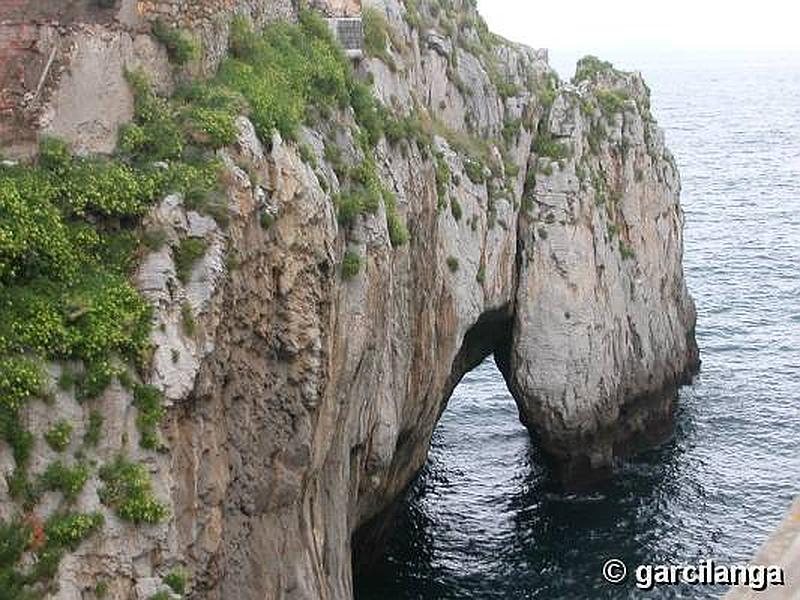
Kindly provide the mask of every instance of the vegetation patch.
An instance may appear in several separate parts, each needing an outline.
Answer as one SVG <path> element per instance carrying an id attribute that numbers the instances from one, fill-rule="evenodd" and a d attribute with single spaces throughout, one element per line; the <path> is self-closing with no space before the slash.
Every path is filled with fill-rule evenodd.
<path id="1" fill-rule="evenodd" d="M 369 56 L 377 58 L 386 64 L 393 72 L 397 67 L 388 49 L 390 42 L 396 38 L 391 29 L 384 14 L 378 9 L 374 7 L 367 7 L 363 9 L 362 15 L 364 34 L 364 43 L 365 53 Z"/>
<path id="2" fill-rule="evenodd" d="M 463 213 L 461 205 L 455 197 L 452 197 L 450 203 L 451 213 L 456 221 L 460 221 L 462 217 Z"/>
<path id="3" fill-rule="evenodd" d="M 246 97 L 250 107 L 250 117 L 262 139 L 269 140 L 276 129 L 285 139 L 294 139 L 298 127 L 309 117 L 311 106 L 335 107 L 349 104 L 352 78 L 349 65 L 334 40 L 325 21 L 309 11 L 302 11 L 299 26 L 286 23 L 274 23 L 258 34 L 246 20 L 239 18 L 233 22 L 231 32 L 231 55 L 221 63 L 216 82 Z"/>
<path id="4" fill-rule="evenodd" d="M 395 248 L 403 245 L 408 242 L 410 235 L 406 225 L 404 221 L 399 214 L 396 205 L 396 197 L 394 193 L 384 190 L 383 197 L 386 212 L 387 226 L 391 244 Z"/>
<path id="5" fill-rule="evenodd" d="M 484 173 L 484 165 L 476 159 L 468 158 L 464 162 L 464 166 L 465 172 L 470 181 L 479 185 L 486 182 L 486 177 Z"/>
<path id="6" fill-rule="evenodd" d="M 267 211 L 263 211 L 259 217 L 259 221 L 262 229 L 267 230 L 271 228 L 275 221 L 275 217 Z"/>
<path id="7" fill-rule="evenodd" d="M 341 269 L 343 280 L 350 280 L 356 277 L 360 271 L 362 266 L 362 260 L 360 255 L 353 251 L 347 250 L 343 259 Z"/>
<path id="8" fill-rule="evenodd" d="M 200 57 L 200 48 L 198 43 L 189 33 L 182 29 L 174 28 L 169 26 L 159 19 L 154 22 L 152 28 L 152 35 L 160 42 L 164 45 L 167 51 L 170 61 L 178 65 L 184 65 Z"/>
<path id="9" fill-rule="evenodd" d="M 635 258 L 635 253 L 631 247 L 627 244 L 624 241 L 620 240 L 619 245 L 621 256 L 624 260 L 631 260 Z"/>
<path id="10" fill-rule="evenodd" d="M 199 259 L 203 257 L 207 249 L 208 245 L 205 239 L 199 238 L 185 238 L 180 241 L 177 247 L 173 249 L 173 258 L 175 263 L 176 273 L 179 280 L 185 285 L 190 279 L 193 266 Z"/>
<path id="11" fill-rule="evenodd" d="M 163 577 L 163 582 L 175 593 L 181 595 L 185 594 L 187 581 L 186 576 L 181 570 L 175 570 Z"/>
<path id="12" fill-rule="evenodd" d="M 569 158 L 572 154 L 568 145 L 553 138 L 550 134 L 545 132 L 538 135 L 533 141 L 531 150 L 537 155 L 541 157 L 548 157 L 554 160 L 563 160 Z"/>
<path id="13" fill-rule="evenodd" d="M 163 397 L 160 391 L 152 385 L 137 384 L 134 388 L 134 404 L 138 410 L 136 423 L 140 433 L 140 446 L 145 449 L 154 450 L 159 450 L 162 446 L 158 431 L 161 421 L 167 412 L 163 406 Z"/>
<path id="14" fill-rule="evenodd" d="M 595 91 L 595 96 L 604 115 L 608 117 L 623 111 L 630 96 L 623 90 L 611 90 L 599 89 Z"/>
<path id="15" fill-rule="evenodd" d="M 35 486 L 27 480 L 27 463 L 33 438 L 19 423 L 19 411 L 31 400 L 49 396 L 42 364 L 46 361 L 77 361 L 81 367 L 60 379 L 60 385 L 82 399 L 97 397 L 116 375 L 123 381 L 124 363 L 141 368 L 150 355 L 149 333 L 152 309 L 129 282 L 140 245 L 155 249 L 164 243 L 163 236 L 137 235 L 140 217 L 159 199 L 173 191 L 197 198 L 218 188 L 219 164 L 207 153 L 214 144 L 230 140 L 230 126 L 225 136 L 200 136 L 193 117 L 199 109 L 242 107 L 242 102 L 209 86 L 201 93 L 197 87 L 168 100 L 156 96 L 142 72 L 127 73 L 135 98 L 135 119 L 120 132 L 118 153 L 113 157 L 73 157 L 63 141 L 43 138 L 36 162 L 0 165 L 0 432 L 13 449 L 17 467 L 10 478 L 12 493 L 30 509 L 35 501 Z M 46 440 L 57 451 L 67 448 L 72 426 L 64 422 L 46 433 Z M 80 480 L 81 472 L 49 471 L 47 485 L 75 490 L 64 482 Z M 85 442 L 94 444 L 99 433 L 99 422 L 91 417 Z M 232 125 L 234 116 L 227 114 L 219 121 Z"/>
<path id="16" fill-rule="evenodd" d="M 33 600 L 43 597 L 42 590 L 46 590 L 49 584 L 56 575 L 61 558 L 66 550 L 74 550 L 82 542 L 103 526 L 105 518 L 99 513 L 86 513 L 67 512 L 55 513 L 43 524 L 34 514 L 23 517 L 17 517 L 9 521 L 0 521 L 0 597 L 17 600 Z"/>
<path id="17" fill-rule="evenodd" d="M 64 452 L 70 444 L 73 428 L 71 424 L 65 421 L 59 421 L 44 434 L 45 441 L 55 452 Z"/>
<path id="18" fill-rule="evenodd" d="M 49 465 L 41 477 L 41 484 L 44 489 L 62 492 L 65 499 L 70 502 L 75 501 L 85 485 L 91 474 L 91 469 L 87 463 L 82 462 L 72 466 L 67 466 L 59 460 Z"/>
<path id="19" fill-rule="evenodd" d="M 104 525 L 104 518 L 102 514 L 98 513 L 85 514 L 81 513 L 66 513 L 62 514 L 56 514 L 49 518 L 44 528 L 46 537 L 49 542 L 61 548 L 76 549 L 81 542 L 92 533 Z"/>
<path id="20" fill-rule="evenodd" d="M 184 333 L 189 337 L 193 337 L 196 331 L 196 321 L 194 316 L 194 312 L 191 305 L 188 301 L 184 301 L 181 306 L 181 322 Z"/>
<path id="21" fill-rule="evenodd" d="M 438 203 L 439 206 L 446 205 L 446 199 L 451 180 L 451 171 L 449 166 L 444 157 L 440 152 L 435 155 L 435 175 Z"/>
<path id="22" fill-rule="evenodd" d="M 153 496 L 150 478 L 144 466 L 138 463 L 132 462 L 121 453 L 114 461 L 103 466 L 100 470 L 100 477 L 104 485 L 98 492 L 101 502 L 113 509 L 121 519 L 135 523 L 142 523 L 155 524 L 164 520 L 168 514 L 167 508 Z"/>
<path id="23" fill-rule="evenodd" d="M 100 440 L 104 418 L 100 410 L 92 409 L 89 415 L 89 419 L 85 434 L 84 435 L 84 442 L 87 446 L 94 447 L 98 446 Z"/>
<path id="24" fill-rule="evenodd" d="M 572 80 L 575 85 L 583 81 L 592 80 L 596 78 L 598 74 L 615 72 L 613 64 L 607 61 L 601 60 L 595 56 L 591 55 L 587 55 L 579 60 L 576 66 L 576 72 Z"/>

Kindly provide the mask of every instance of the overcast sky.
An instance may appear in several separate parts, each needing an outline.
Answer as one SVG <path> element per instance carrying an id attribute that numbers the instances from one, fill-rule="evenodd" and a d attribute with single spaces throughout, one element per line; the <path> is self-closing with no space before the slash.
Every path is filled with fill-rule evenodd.
<path id="1" fill-rule="evenodd" d="M 713 50 L 765 51 L 784 50 L 800 51 L 800 3 L 796 0 L 761 0 L 746 2 L 739 0 L 679 0 L 659 1 L 637 0 L 479 0 L 479 8 L 493 30 L 507 38 L 533 46 L 575 52 L 601 54 L 605 51 L 634 50 L 672 51 Z"/>

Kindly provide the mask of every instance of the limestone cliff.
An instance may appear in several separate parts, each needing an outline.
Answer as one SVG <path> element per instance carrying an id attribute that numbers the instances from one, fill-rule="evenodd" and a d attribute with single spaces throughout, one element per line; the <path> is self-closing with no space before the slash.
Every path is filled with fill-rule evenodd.
<path id="1" fill-rule="evenodd" d="M 76 439 L 89 427 L 91 407 L 99 407 L 107 430 L 91 457 L 102 465 L 124 447 L 145 466 L 170 517 L 158 525 L 133 526 L 117 518 L 98 499 L 99 480 L 94 474 L 76 500 L 80 511 L 105 511 L 105 527 L 62 560 L 51 597 L 66 600 L 95 598 L 97 581 L 107 582 L 106 597 L 146 599 L 165 589 L 161 579 L 176 566 L 189 572 L 187 597 L 215 599 L 346 599 L 352 596 L 351 540 L 354 534 L 367 552 L 379 539 L 384 516 L 423 465 L 436 422 L 460 378 L 490 353 L 496 356 L 525 424 L 552 458 L 557 472 L 573 483 L 586 482 L 655 430 L 667 430 L 676 387 L 696 369 L 695 311 L 682 274 L 682 218 L 679 175 L 649 110 L 649 91 L 639 75 L 619 72 L 599 61 L 584 61 L 573 83 L 559 82 L 544 53 L 491 36 L 469 0 L 442 3 L 387 0 L 367 6 L 368 32 L 381 34 L 356 69 L 388 111 L 420 127 L 381 137 L 370 149 L 387 201 L 346 221 L 341 218 L 342 164 L 356 165 L 365 159 L 353 110 L 346 108 L 298 131 L 297 140 L 259 139 L 250 119 L 237 119 L 237 142 L 219 151 L 226 175 L 227 226 L 193 209 L 182 195 L 168 195 L 146 216 L 143 227 L 163 230 L 167 244 L 140 257 L 136 285 L 154 306 L 153 355 L 145 379 L 164 393 L 168 406 L 161 453 L 127 444 L 141 435 L 131 393 L 115 381 L 90 408 L 62 390 L 53 405 L 34 400 L 24 410 L 25 424 L 37 435 L 62 418 L 75 423 Z M 144 32 L 134 33 L 120 18 L 112 28 L 97 22 L 72 32 L 74 62 L 50 84 L 36 126 L 68 139 L 80 150 L 113 149 L 117 127 L 134 114 L 122 67 L 144 65 L 167 92 L 173 85 L 165 51 Z M 203 239 L 203 255 L 181 279 L 172 249 L 185 238 Z M 226 45 L 228 25 L 199 30 L 211 56 L 203 69 L 212 71 Z M 296 17 L 290 4 L 275 1 L 253 10 L 257 21 Z M 38 435 L 31 472 L 42 472 L 55 455 Z M 408 243 L 392 245 L 391 218 L 399 218 L 408 228 Z M 102 113 L 103 126 L 87 128 L 75 115 L 89 108 Z M 0 482 L 2 517 L 9 519 L 17 509 Z M 44 516 L 61 501 L 49 491 L 38 510 Z M 0 457 L 8 472 L 14 467 L 11 450 L 3 446 Z M 107 80 L 114 90 L 95 95 Z M 356 269 L 341 266 L 356 256 Z M 54 380 L 63 366 L 51 365 Z"/>

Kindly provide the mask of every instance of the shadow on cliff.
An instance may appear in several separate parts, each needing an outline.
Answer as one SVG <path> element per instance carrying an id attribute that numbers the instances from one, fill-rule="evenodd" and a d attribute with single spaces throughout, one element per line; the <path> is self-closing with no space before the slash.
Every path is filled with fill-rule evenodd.
<path id="1" fill-rule="evenodd" d="M 490 515 L 499 513 L 505 519 L 502 531 L 465 531 L 456 539 L 471 538 L 474 544 L 453 545 L 452 528 L 462 527 L 452 509 L 460 500 L 477 492 L 463 488 L 466 480 L 447 460 L 448 437 L 436 434 L 430 459 L 391 518 L 392 530 L 384 555 L 373 554 L 369 566 L 362 562 L 354 580 L 357 600 L 453 599 L 467 597 L 470 590 L 482 589 L 481 598 L 546 598 L 587 597 L 607 599 L 627 597 L 635 590 L 610 586 L 600 579 L 602 565 L 610 553 L 631 565 L 657 562 L 660 557 L 651 555 L 651 538 L 670 514 L 668 500 L 675 497 L 681 469 L 687 468 L 682 457 L 691 441 L 692 425 L 687 411 L 678 410 L 674 434 L 662 445 L 620 463 L 617 475 L 581 492 L 564 491 L 552 476 L 542 451 L 533 439 L 520 446 L 513 471 L 521 475 L 503 482 L 502 474 L 495 494 L 485 499 L 487 521 L 492 522 Z M 478 558 L 505 568 L 475 569 Z M 474 465 L 474 469 L 492 469 L 489 458 Z M 624 544 L 609 551 L 609 540 L 625 539 Z M 460 430 L 463 424 L 453 420 L 448 425 L 451 430 Z M 705 491 L 696 490 L 699 499 Z"/>

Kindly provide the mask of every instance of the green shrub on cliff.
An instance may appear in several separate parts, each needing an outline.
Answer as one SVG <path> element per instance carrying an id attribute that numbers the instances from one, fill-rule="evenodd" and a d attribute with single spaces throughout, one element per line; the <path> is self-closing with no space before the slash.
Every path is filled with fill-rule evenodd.
<path id="1" fill-rule="evenodd" d="M 23 553 L 30 544 L 33 532 L 29 524 L 19 520 L 8 522 L 0 520 L 0 568 L 4 571 L 8 567 L 14 564 L 21 559 Z M 10 599 L 13 596 L 5 596 Z"/>
<path id="2" fill-rule="evenodd" d="M 344 192 L 337 196 L 333 201 L 337 207 L 337 219 L 339 224 L 346 227 L 355 223 L 357 217 L 366 211 L 365 207 L 367 203 L 365 198 L 366 192 L 362 189 L 357 189 Z"/>
<path id="3" fill-rule="evenodd" d="M 64 452 L 67 448 L 71 440 L 71 436 L 73 431 L 73 426 L 69 423 L 65 421 L 59 421 L 44 434 L 44 437 L 48 445 L 56 452 Z"/>
<path id="4" fill-rule="evenodd" d="M 44 527 L 44 531 L 48 545 L 52 547 L 75 549 L 80 543 L 104 524 L 104 516 L 99 513 L 86 514 L 82 513 L 56 513 L 48 519 Z"/>
<path id="5" fill-rule="evenodd" d="M 376 145 L 384 134 L 384 122 L 385 116 L 381 112 L 378 104 L 375 100 L 368 86 L 351 78 L 348 85 L 350 96 L 350 104 L 352 107 L 357 121 L 359 125 L 367 134 L 367 140 L 370 146 Z"/>
<path id="6" fill-rule="evenodd" d="M 188 283 L 190 278 L 192 269 L 197 261 L 204 256 L 208 245 L 204 239 L 200 238 L 185 238 L 179 242 L 178 246 L 173 249 L 173 257 L 175 264 L 177 278 L 184 284 Z"/>
<path id="7" fill-rule="evenodd" d="M 185 84 L 169 99 L 158 96 L 154 91 L 147 75 L 141 71 L 127 71 L 126 76 L 134 95 L 135 106 L 134 121 L 121 127 L 118 143 L 118 153 L 124 158 L 140 163 L 158 161 L 179 161 L 192 163 L 195 167 L 202 166 L 213 167 L 213 161 L 203 154 L 203 149 L 209 148 L 213 149 L 232 143 L 237 135 L 236 116 L 247 112 L 248 104 L 245 98 L 236 91 L 211 82 Z"/>
<path id="8" fill-rule="evenodd" d="M 595 91 L 595 96 L 602 111 L 605 116 L 609 117 L 624 110 L 625 105 L 629 98 L 628 94 L 623 90 L 611 90 L 599 89 Z"/>
<path id="9" fill-rule="evenodd" d="M 152 385 L 136 384 L 134 388 L 134 405 L 138 411 L 136 422 L 137 427 L 140 433 L 140 446 L 145 449 L 154 450 L 160 449 L 162 445 L 158 432 L 159 425 L 166 413 L 163 403 L 163 397 L 160 391 Z"/>
<path id="10" fill-rule="evenodd" d="M 232 23 L 230 47 L 232 55 L 222 62 L 216 81 L 243 95 L 249 102 L 251 109 L 250 116 L 260 136 L 268 140 L 276 129 L 284 138 L 293 139 L 297 129 L 305 120 L 312 105 L 335 107 L 349 104 L 348 80 L 352 77 L 350 67 L 321 19 L 308 11 L 303 11 L 300 24 L 276 23 L 269 26 L 261 33 L 256 33 L 245 19 L 237 19 Z"/>
<path id="11" fill-rule="evenodd" d="M 461 206 L 457 198 L 453 197 L 450 202 L 451 213 L 456 221 L 460 221 L 463 215 L 463 211 Z"/>
<path id="12" fill-rule="evenodd" d="M 120 518 L 136 523 L 148 523 L 153 524 L 161 522 L 168 514 L 167 508 L 153 496 L 149 475 L 144 466 L 138 463 L 132 462 L 123 455 L 119 455 L 114 461 L 103 466 L 100 471 L 100 478 L 105 484 L 98 492 L 101 502 L 115 511 Z"/>
<path id="13" fill-rule="evenodd" d="M 39 365 L 24 356 L 8 356 L 0 358 L 0 404 L 4 411 L 11 411 L 15 412 L 23 406 L 30 399 L 42 394 L 44 382 L 43 373 Z"/>
<path id="14" fill-rule="evenodd" d="M 186 590 L 187 578 L 184 572 L 180 570 L 174 570 L 163 577 L 163 582 L 172 589 L 173 592 L 180 595 L 184 594 Z"/>
<path id="15" fill-rule="evenodd" d="M 541 157 L 548 157 L 554 160 L 563 160 L 571 156 L 572 152 L 568 145 L 555 139 L 548 133 L 540 133 L 534 140 L 532 144 L 531 149 L 534 153 Z"/>
<path id="16" fill-rule="evenodd" d="M 13 449 L 16 467 L 8 479 L 10 494 L 31 511 L 37 500 L 37 485 L 28 480 L 27 463 L 34 437 L 20 423 L 19 410 L 31 400 L 48 396 L 43 364 L 50 360 L 73 360 L 82 364 L 70 381 L 78 399 L 97 397 L 120 370 L 119 364 L 142 365 L 148 356 L 151 307 L 129 282 L 139 242 L 135 230 L 141 215 L 166 192 L 208 188 L 216 184 L 216 168 L 212 163 L 175 161 L 156 167 L 148 161 L 178 154 L 174 147 L 161 140 L 113 158 L 73 158 L 64 143 L 44 138 L 38 162 L 0 167 L 0 434 Z M 147 133 L 173 117 L 175 113 L 149 93 L 139 89 L 136 124 Z M 76 494 L 84 477 L 83 469 L 52 467 L 42 485 L 62 490 L 67 497 Z M 47 441 L 60 452 L 69 444 L 72 424 L 63 423 L 46 434 Z M 59 550 L 48 550 L 39 562 L 42 577 L 58 567 Z"/>
<path id="17" fill-rule="evenodd" d="M 79 463 L 73 466 L 68 466 L 59 461 L 50 464 L 40 478 L 40 483 L 45 489 L 52 490 L 61 491 L 66 499 L 71 502 L 75 500 L 83 488 L 90 475 L 90 469 L 87 463 Z"/>
<path id="18" fill-rule="evenodd" d="M 361 256 L 356 252 L 347 250 L 343 259 L 341 269 L 343 280 L 350 280 L 357 276 L 361 269 L 362 263 Z"/>
<path id="19" fill-rule="evenodd" d="M 420 29 L 423 25 L 423 20 L 418 8 L 416 0 L 404 0 L 406 11 L 404 17 L 409 26 L 413 28 Z"/>
<path id="20" fill-rule="evenodd" d="M 91 447 L 95 447 L 99 444 L 104 418 L 102 414 L 99 410 L 94 409 L 90 412 L 89 419 L 84 437 L 84 445 Z"/>
<path id="21" fill-rule="evenodd" d="M 364 36 L 364 48 L 367 56 L 377 58 L 386 64 L 392 71 L 396 70 L 396 64 L 389 53 L 388 48 L 390 41 L 393 37 L 388 23 L 384 14 L 378 9 L 374 7 L 366 7 L 362 13 Z"/>
<path id="22" fill-rule="evenodd" d="M 446 197 L 451 181 L 451 171 L 449 166 L 443 155 L 440 153 L 435 154 L 435 177 L 438 202 L 438 206 L 442 206 L 446 204 Z"/>
<path id="23" fill-rule="evenodd" d="M 19 600 L 35 600 L 42 597 L 42 590 L 47 588 L 47 582 L 56 575 L 60 561 L 65 551 L 76 549 L 80 543 L 104 525 L 104 517 L 98 513 L 65 513 L 59 512 L 54 514 L 42 525 L 35 516 L 28 516 L 7 521 L 0 520 L 0 598 Z"/>
<path id="24" fill-rule="evenodd" d="M 576 72 L 571 82 L 576 84 L 586 80 L 594 79 L 597 75 L 606 72 L 611 72 L 615 71 L 612 63 L 601 60 L 595 56 L 591 55 L 587 55 L 579 60 L 576 66 Z"/>
<path id="25" fill-rule="evenodd" d="M 397 202 L 395 194 L 387 190 L 383 190 L 383 197 L 386 213 L 387 225 L 390 241 L 393 247 L 398 247 L 407 243 L 410 236 L 406 224 L 400 216 L 397 209 Z"/>
<path id="26" fill-rule="evenodd" d="M 467 157 L 464 162 L 464 169 L 467 176 L 474 184 L 481 184 L 485 183 L 486 179 L 484 172 L 484 167 L 483 163 L 476 159 Z"/>
<path id="27" fill-rule="evenodd" d="M 171 27 L 159 19 L 152 24 L 152 33 L 155 38 L 164 45 L 167 51 L 170 61 L 178 65 L 184 65 L 196 59 L 200 56 L 200 47 L 198 42 L 187 32 L 179 28 Z"/>

